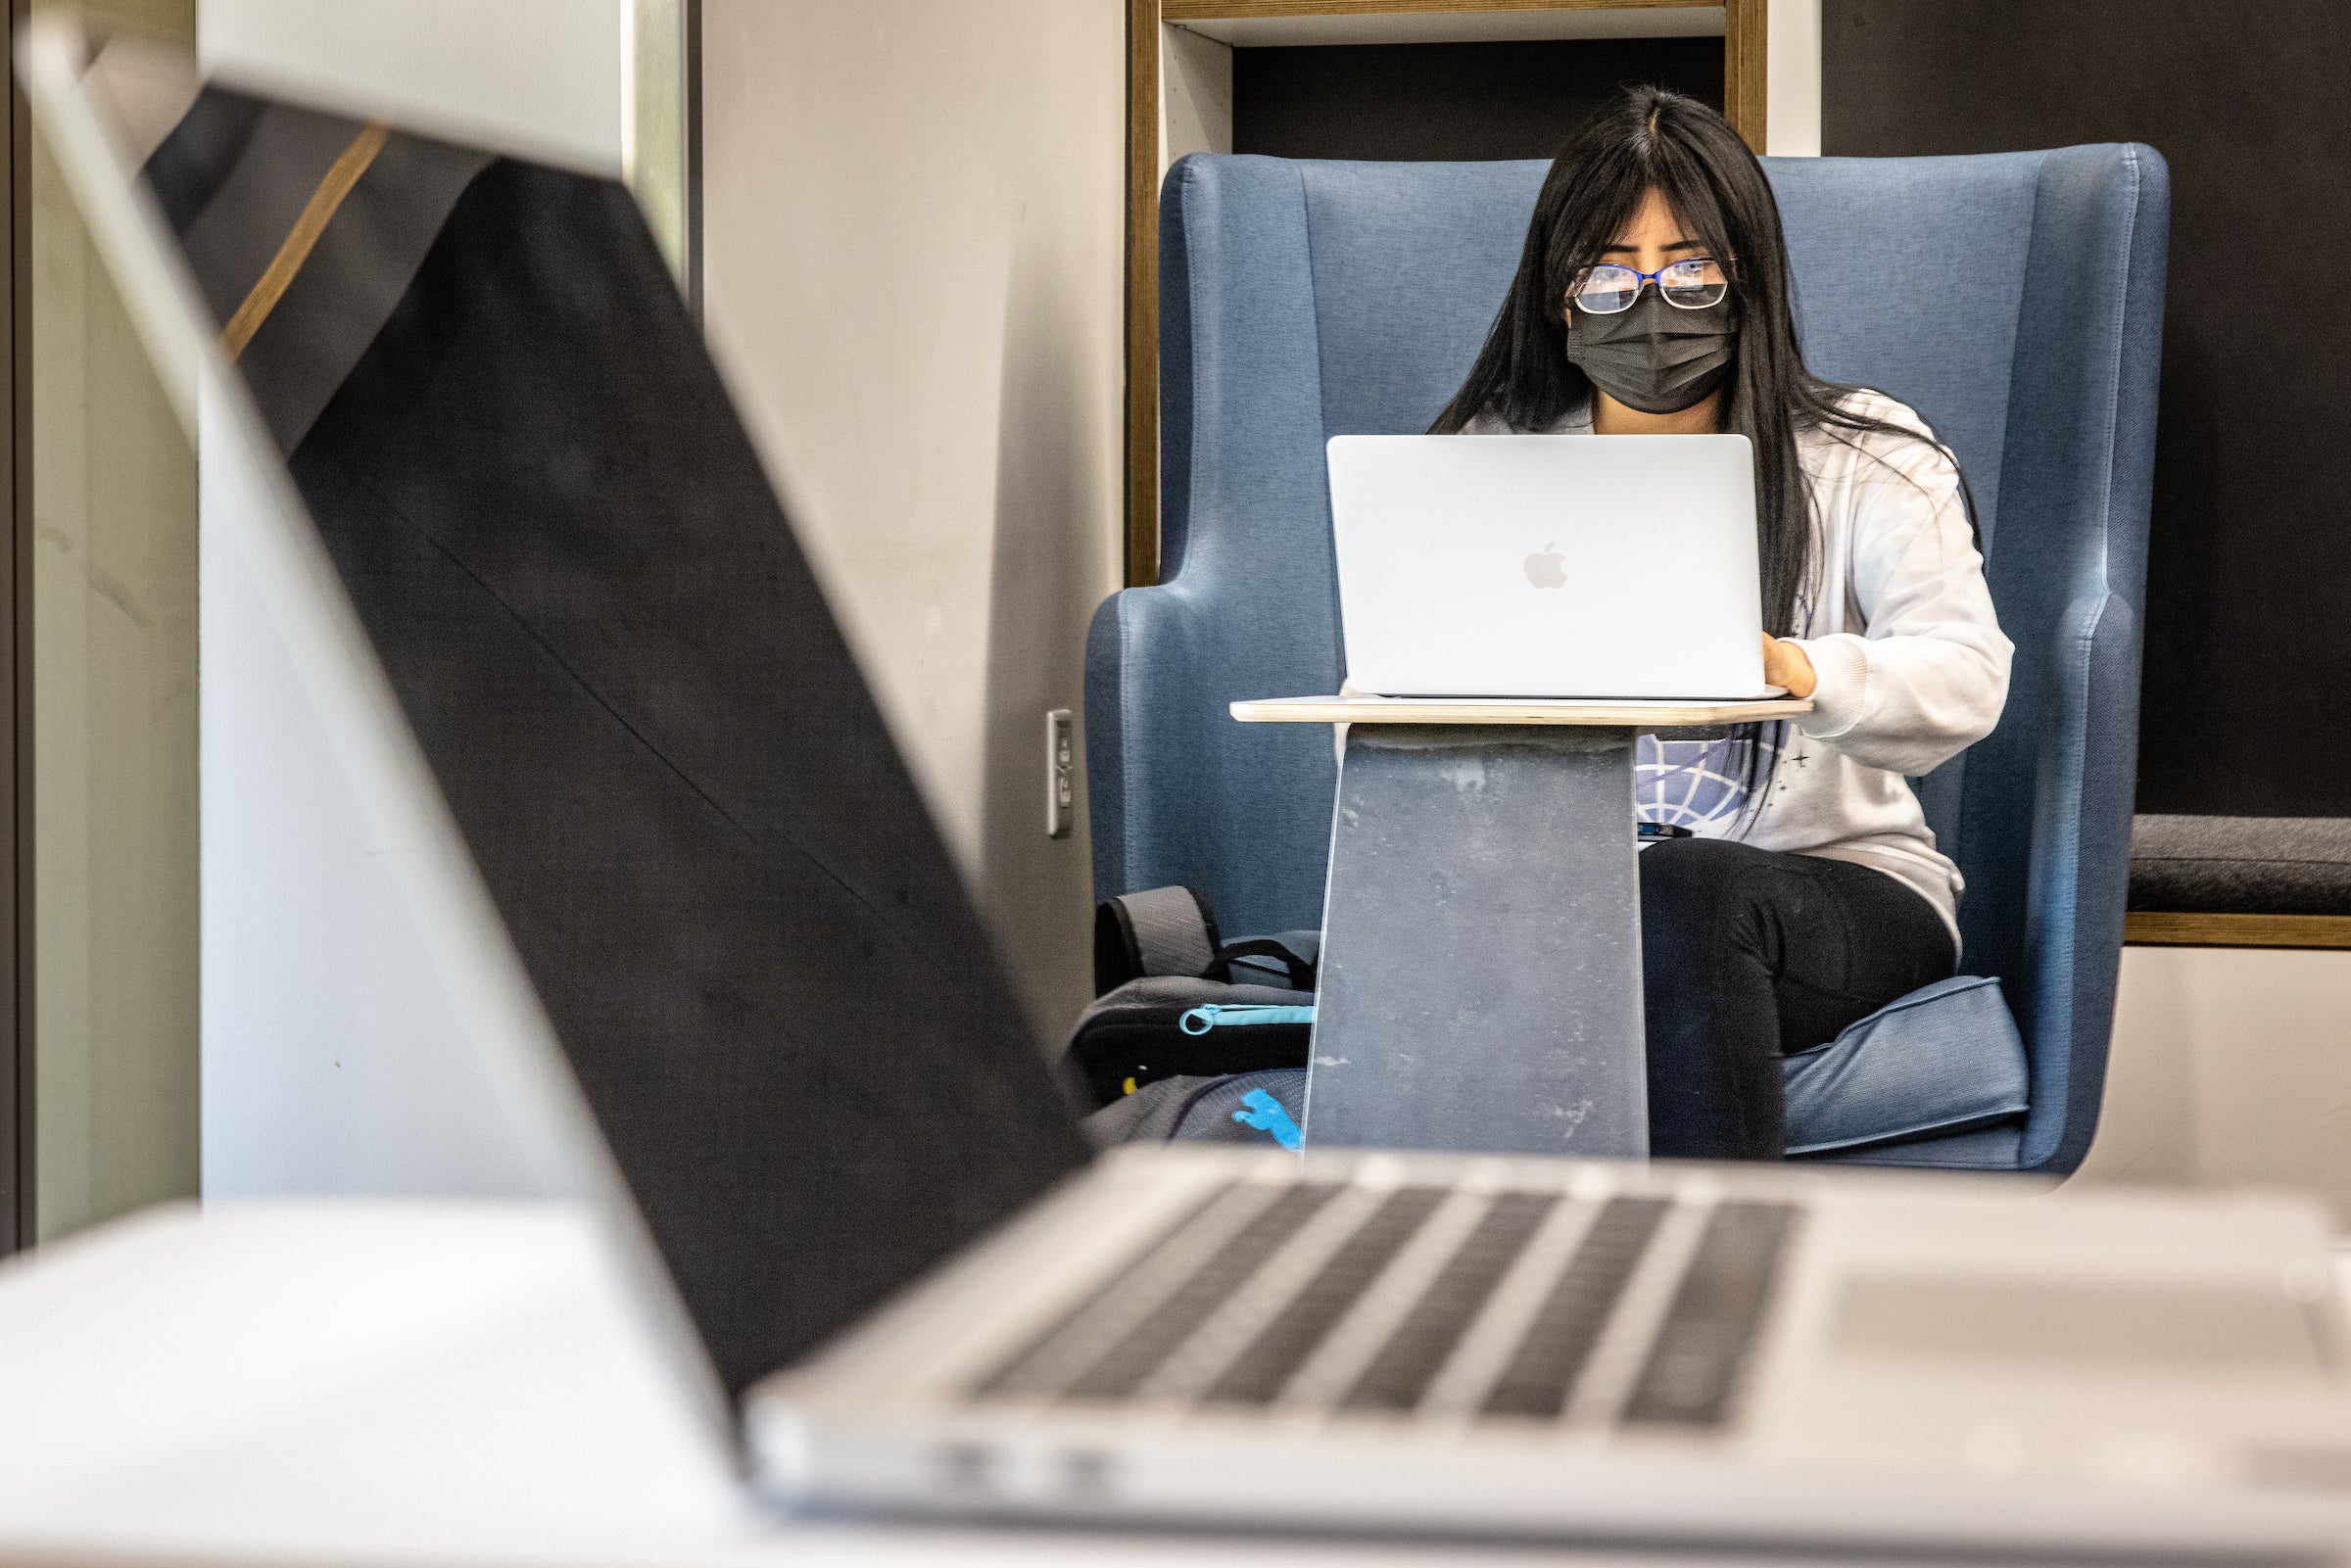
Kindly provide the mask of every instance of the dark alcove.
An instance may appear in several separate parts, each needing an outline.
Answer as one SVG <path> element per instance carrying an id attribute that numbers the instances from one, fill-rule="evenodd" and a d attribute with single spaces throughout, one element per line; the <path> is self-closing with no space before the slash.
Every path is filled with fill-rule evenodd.
<path id="1" fill-rule="evenodd" d="M 1401 161 L 1468 161 L 1551 158 L 1580 121 L 1622 84 L 1640 82 L 1673 87 L 1720 108 L 1724 97 L 1724 46 L 1721 37 L 1632 38 L 1238 48 L 1233 53 L 1233 151 L 1295 158 Z"/>

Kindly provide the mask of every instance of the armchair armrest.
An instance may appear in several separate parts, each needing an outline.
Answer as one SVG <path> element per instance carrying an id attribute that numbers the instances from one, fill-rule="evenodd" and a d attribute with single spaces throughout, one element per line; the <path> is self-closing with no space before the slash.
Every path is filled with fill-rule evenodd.
<path id="1" fill-rule="evenodd" d="M 2020 1162 L 2024 1167 L 2070 1171 L 2086 1154 L 2096 1127 L 2115 1001 L 2128 887 L 2137 723 L 2138 626 L 2129 601 L 2102 587 L 2073 598 L 2060 619 L 2051 651 L 2052 702 L 2042 720 L 2032 849 L 2026 974 L 2015 988 L 2035 1040 L 2033 1103 Z"/>

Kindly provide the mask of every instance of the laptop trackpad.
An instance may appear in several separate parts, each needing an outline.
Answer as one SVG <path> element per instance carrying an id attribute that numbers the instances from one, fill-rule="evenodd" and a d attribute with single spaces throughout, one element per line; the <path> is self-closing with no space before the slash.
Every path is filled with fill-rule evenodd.
<path id="1" fill-rule="evenodd" d="M 1912 1276 L 1862 1276 L 1847 1283 L 1837 1318 L 1836 1344 L 1844 1353 L 1920 1360 L 2028 1361 L 2051 1364 L 2197 1368 L 2216 1371 L 2324 1372 L 2330 1356 L 2316 1335 L 2308 1308 L 2282 1292 L 2246 1285 L 2167 1283 L 2135 1284 Z"/>

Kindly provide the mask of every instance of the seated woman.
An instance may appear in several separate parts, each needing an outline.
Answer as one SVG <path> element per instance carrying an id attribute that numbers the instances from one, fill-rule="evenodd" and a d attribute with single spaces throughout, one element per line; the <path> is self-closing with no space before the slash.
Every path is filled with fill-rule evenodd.
<path id="1" fill-rule="evenodd" d="M 1433 428 L 1438 433 L 1741 433 L 1753 443 L 1766 680 L 1815 703 L 1799 720 L 1697 737 L 1643 736 L 1637 771 L 1639 816 L 1689 831 L 1644 850 L 1640 876 L 1652 1151 L 1661 1157 L 1778 1160 L 1784 1153 L 1781 1055 L 1822 1044 L 1878 1007 L 1955 972 L 1961 876 L 1938 847 L 1909 783 L 1991 732 L 2005 700 L 2011 654 L 1984 581 L 1970 497 L 1952 454 L 1917 413 L 1882 392 L 1828 383 L 1806 369 L 1793 327 L 1786 251 L 1777 206 L 1757 161 L 1717 112 L 1684 95 L 1636 87 L 1593 119 L 1554 166 L 1539 198 L 1516 276 L 1473 370 Z"/>

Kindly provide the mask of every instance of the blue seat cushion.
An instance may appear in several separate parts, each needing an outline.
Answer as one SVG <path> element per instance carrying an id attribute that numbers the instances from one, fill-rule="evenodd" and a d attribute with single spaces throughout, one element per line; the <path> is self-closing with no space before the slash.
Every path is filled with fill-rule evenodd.
<path id="1" fill-rule="evenodd" d="M 1828 1156 L 1991 1128 L 2021 1117 L 2029 1106 L 2029 1067 L 2024 1046 L 1995 978 L 1962 975 L 1914 991 L 1850 1025 L 1827 1044 L 1783 1058 L 1788 1154 L 1796 1158 Z"/>
<path id="2" fill-rule="evenodd" d="M 1809 1164 L 1839 1164 L 1904 1168 L 2015 1173 L 2022 1167 L 2022 1119 L 2005 1124 L 1895 1144 L 1879 1144 L 1829 1154 L 1803 1157 Z"/>

